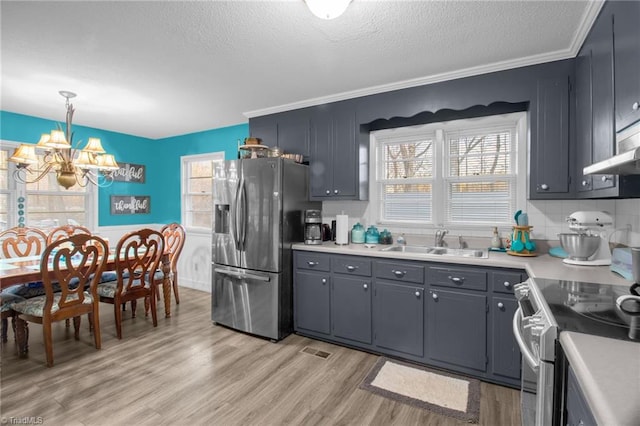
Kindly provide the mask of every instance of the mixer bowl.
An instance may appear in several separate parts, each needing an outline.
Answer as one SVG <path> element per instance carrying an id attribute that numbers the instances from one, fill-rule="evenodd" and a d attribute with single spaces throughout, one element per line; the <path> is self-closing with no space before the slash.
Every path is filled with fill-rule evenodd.
<path id="1" fill-rule="evenodd" d="M 558 235 L 562 247 L 567 253 L 571 259 L 578 260 L 586 260 L 594 254 L 595 254 L 600 245 L 601 237 L 592 235 L 572 233 L 562 233 Z"/>

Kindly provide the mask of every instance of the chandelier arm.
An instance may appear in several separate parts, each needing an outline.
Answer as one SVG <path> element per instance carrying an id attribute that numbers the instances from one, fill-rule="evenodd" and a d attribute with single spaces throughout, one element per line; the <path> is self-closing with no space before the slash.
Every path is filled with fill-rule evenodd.
<path id="1" fill-rule="evenodd" d="M 107 187 L 111 185 L 114 181 L 113 172 L 109 171 L 107 172 L 103 172 L 101 173 L 103 177 L 102 182 L 98 184 L 98 186 L 103 187 Z"/>
<path id="2" fill-rule="evenodd" d="M 44 170 L 38 170 L 39 175 L 34 179 L 32 180 L 27 179 L 26 176 L 27 173 L 36 173 L 24 167 L 18 167 L 13 173 L 14 179 L 24 184 L 28 184 L 35 183 L 41 180 L 46 176 L 47 176 L 49 172 L 53 166 L 53 164 L 47 164 Z"/>

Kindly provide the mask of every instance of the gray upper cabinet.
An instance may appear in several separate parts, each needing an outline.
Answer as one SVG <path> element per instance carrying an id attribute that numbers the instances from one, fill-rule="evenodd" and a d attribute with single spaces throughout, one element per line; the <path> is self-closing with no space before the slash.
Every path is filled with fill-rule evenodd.
<path id="1" fill-rule="evenodd" d="M 308 109 L 303 109 L 294 111 L 290 113 L 278 115 L 278 129 L 277 146 L 285 153 L 299 154 L 303 156 L 305 161 L 309 161 L 310 147 L 310 122 Z"/>
<path id="2" fill-rule="evenodd" d="M 591 47 L 592 59 L 592 149 L 593 162 L 598 162 L 611 157 L 614 153 L 615 130 L 614 125 L 613 39 L 612 16 L 608 8 L 603 8 L 589 35 L 589 43 Z M 616 180 L 612 175 L 596 175 L 593 181 L 593 190 L 614 187 Z"/>
<path id="3" fill-rule="evenodd" d="M 532 146 L 532 166 L 532 170 L 531 194 L 530 198 L 543 198 L 545 194 L 569 194 L 571 174 L 569 158 L 570 142 L 569 111 L 570 94 L 569 89 L 569 75 L 560 75 L 555 77 L 540 79 L 537 85 L 537 143 Z"/>
<path id="4" fill-rule="evenodd" d="M 593 163 L 592 150 L 593 143 L 592 134 L 592 80 L 591 57 L 592 50 L 590 43 L 585 43 L 575 60 L 575 88 L 576 120 L 575 124 L 576 132 L 576 149 L 577 157 L 576 161 L 577 191 L 579 195 L 592 190 L 592 176 L 583 174 L 583 168 Z"/>
<path id="5" fill-rule="evenodd" d="M 254 118 L 250 119 L 250 135 L 261 139 L 263 144 L 269 147 L 279 147 L 284 153 L 301 154 L 307 162 L 309 158 L 310 125 L 309 114 L 309 109 L 302 109 L 289 112 Z"/>
<path id="6" fill-rule="evenodd" d="M 324 105 L 314 108 L 311 117 L 310 160 L 310 197 L 315 200 L 359 199 L 359 165 L 358 146 L 356 136 L 356 111 L 351 102 L 342 102 L 333 104 Z"/>
<path id="7" fill-rule="evenodd" d="M 640 98 L 640 79 L 638 70 L 640 59 L 640 2 L 632 1 L 607 1 L 601 11 L 575 60 L 576 154 L 577 198 L 623 198 L 640 196 L 640 175 L 583 175 L 584 166 L 604 160 L 616 154 L 616 130 L 620 130 L 637 121 L 640 113 L 633 109 L 635 99 Z"/>
<path id="8" fill-rule="evenodd" d="M 262 139 L 262 144 L 271 147 L 277 146 L 278 132 L 278 125 L 274 116 L 266 116 L 264 117 L 260 117 L 250 120 L 250 136 Z"/>
<path id="9" fill-rule="evenodd" d="M 615 113 L 616 131 L 622 130 L 640 119 L 640 1 L 610 1 L 613 14 L 614 47 L 615 67 Z"/>

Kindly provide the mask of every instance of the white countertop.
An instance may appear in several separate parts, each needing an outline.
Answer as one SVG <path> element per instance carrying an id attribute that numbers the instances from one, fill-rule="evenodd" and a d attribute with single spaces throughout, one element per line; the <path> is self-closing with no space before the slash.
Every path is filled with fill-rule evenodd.
<path id="1" fill-rule="evenodd" d="M 607 338 L 573 332 L 561 332 L 560 341 L 569 362 L 576 374 L 577 380 L 598 425 L 625 426 L 638 426 L 640 422 L 640 343 Z"/>
<path id="2" fill-rule="evenodd" d="M 314 251 L 332 254 L 340 254 L 390 258 L 408 260 L 413 260 L 481 266 L 521 269 L 525 270 L 530 277 L 570 280 L 617 285 L 630 286 L 631 283 L 615 273 L 611 272 L 608 266 L 579 266 L 563 263 L 562 259 L 543 254 L 533 257 L 527 257 L 515 256 L 499 252 L 489 252 L 488 258 L 442 256 L 436 255 L 381 251 L 390 245 L 377 245 L 369 249 L 363 244 L 337 245 L 333 242 L 328 241 L 320 245 L 306 245 L 301 243 L 292 245 L 294 250 Z"/>

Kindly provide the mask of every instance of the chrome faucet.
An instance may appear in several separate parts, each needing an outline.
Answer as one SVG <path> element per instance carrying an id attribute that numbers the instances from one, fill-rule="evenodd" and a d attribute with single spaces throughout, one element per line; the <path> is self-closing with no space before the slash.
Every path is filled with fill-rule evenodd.
<path id="1" fill-rule="evenodd" d="M 438 247 L 443 247 L 445 234 L 446 235 L 449 231 L 445 229 L 437 229 L 435 235 L 435 246 Z"/>

